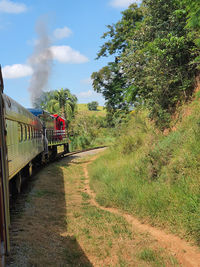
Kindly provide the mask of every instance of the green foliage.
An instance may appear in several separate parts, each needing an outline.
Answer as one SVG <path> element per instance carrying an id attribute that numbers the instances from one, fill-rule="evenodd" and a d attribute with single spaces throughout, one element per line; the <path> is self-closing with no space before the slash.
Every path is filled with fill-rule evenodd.
<path id="1" fill-rule="evenodd" d="M 71 93 L 69 89 L 65 89 L 61 89 L 48 92 L 44 92 L 42 96 L 38 99 L 37 100 L 35 104 L 34 103 L 35 108 L 41 108 L 46 110 L 51 113 L 56 113 L 64 117 L 68 122 L 69 123 L 73 119 L 76 109 L 77 101 L 77 97 Z"/>
<path id="2" fill-rule="evenodd" d="M 138 22 L 142 21 L 143 17 L 142 10 L 138 8 L 136 4 L 132 4 L 128 9 L 122 12 L 122 19 L 115 24 L 107 26 L 109 30 L 101 37 L 105 39 L 110 38 L 101 48 L 97 56 L 98 57 L 111 55 L 116 53 L 119 55 L 115 58 L 115 62 L 108 63 L 108 65 L 104 67 L 100 70 L 92 74 L 93 84 L 94 90 L 100 93 L 102 93 L 105 99 L 105 106 L 107 110 L 108 114 L 108 120 L 111 120 L 110 125 L 113 125 L 112 121 L 112 117 L 117 110 L 128 110 L 129 106 L 125 98 L 126 88 L 129 87 L 129 82 L 125 78 L 123 74 L 122 70 L 119 64 L 120 60 L 120 56 L 129 45 L 130 42 L 137 27 Z"/>
<path id="3" fill-rule="evenodd" d="M 142 21 L 143 17 L 142 10 L 135 4 L 131 4 L 128 9 L 122 12 L 122 19 L 115 24 L 106 26 L 109 30 L 109 31 L 103 34 L 102 38 L 104 39 L 109 38 L 109 40 L 102 45 L 100 50 L 98 54 L 97 53 L 97 58 L 99 58 L 102 56 L 106 56 L 111 55 L 117 52 L 120 55 L 127 47 L 134 34 L 134 32 L 137 27 L 138 22 Z"/>
<path id="4" fill-rule="evenodd" d="M 195 38 L 195 42 L 198 47 L 200 47 L 200 13 L 200 9 L 199 0 L 184 0 L 185 5 L 186 3 L 186 8 L 188 12 L 187 21 L 187 27 L 193 31 L 193 34 Z M 200 59 L 198 56 L 197 59 L 198 64 L 200 63 Z"/>
<path id="5" fill-rule="evenodd" d="M 159 259 L 159 265 L 160 263 L 161 265 L 162 261 L 160 261 L 159 256 L 157 256 L 155 252 L 151 249 L 143 249 L 138 256 L 139 256 L 139 258 L 147 262 L 154 262 L 156 263 L 158 259 Z"/>
<path id="6" fill-rule="evenodd" d="M 143 0 L 142 4 L 139 8 L 134 4 L 122 13 L 122 19 L 114 24 L 108 26 L 109 31 L 102 36 L 108 39 L 101 48 L 97 58 L 102 56 L 115 55 L 115 62 L 109 64 L 97 72 L 92 74 L 93 86 L 96 91 L 102 93 L 106 100 L 106 107 L 112 117 L 116 111 L 125 107 L 128 109 L 129 105 L 143 105 L 147 106 L 150 112 L 150 118 L 154 120 L 159 128 L 163 129 L 170 126 L 171 116 L 179 105 L 185 101 L 189 100 L 194 90 L 194 79 L 197 73 L 199 57 L 199 51 L 195 39 L 199 32 L 198 15 L 199 17 L 199 7 L 197 0 L 193 2 L 189 0 L 182 1 L 178 0 Z M 193 20 L 192 28 L 189 26 Z M 188 7 L 192 7 L 191 11 Z"/>
<path id="7" fill-rule="evenodd" d="M 141 218 L 148 218 L 149 222 L 155 224 L 164 226 L 181 236 L 190 237 L 199 244 L 200 228 L 199 218 L 200 206 L 200 180 L 199 176 L 200 166 L 200 118 L 199 111 L 200 105 L 198 99 L 188 107 L 192 112 L 187 118 L 183 117 L 184 111 L 180 113 L 176 131 L 170 133 L 166 136 L 159 132 L 148 118 L 148 113 L 144 111 L 135 111 L 131 120 L 120 129 L 115 145 L 109 150 L 90 167 L 91 185 L 97 194 L 97 199 L 101 205 L 119 207 L 124 210 L 134 214 Z"/>
<path id="8" fill-rule="evenodd" d="M 88 110 L 91 110 L 96 111 L 98 107 L 99 104 L 97 103 L 99 102 L 93 101 L 89 103 L 88 104 Z"/>
<path id="9" fill-rule="evenodd" d="M 106 117 L 81 115 L 77 114 L 75 118 L 71 124 L 70 134 L 71 136 L 71 150 L 73 150 L 89 148 L 97 146 L 107 145 L 111 143 L 113 139 L 112 134 L 109 133 L 109 129 L 107 128 Z"/>
<path id="10" fill-rule="evenodd" d="M 116 63 L 110 63 L 105 67 L 104 67 L 98 72 L 94 72 L 91 77 L 93 80 L 93 84 L 94 90 L 98 92 L 98 93 L 102 93 L 105 99 L 105 104 L 107 111 L 111 116 L 119 109 L 123 110 L 127 110 L 128 109 L 128 105 L 127 104 L 124 100 L 124 90 L 126 86 L 126 82 L 120 70 L 120 66 Z"/>
<path id="11" fill-rule="evenodd" d="M 138 101 L 139 98 L 146 103 L 150 111 L 150 117 L 155 120 L 159 127 L 164 128 L 169 126 L 171 114 L 175 112 L 177 105 L 189 99 L 194 89 L 194 81 L 196 65 L 192 63 L 197 53 L 197 49 L 194 44 L 192 35 L 190 35 L 185 28 L 187 15 L 186 10 L 182 9 L 183 5 L 178 1 L 171 0 L 166 2 L 162 0 L 145 0 L 143 3 L 145 10 L 145 18 L 135 35 L 132 48 L 127 49 L 122 58 L 122 66 L 128 79 L 134 79 L 134 90 L 132 96 L 132 102 Z M 135 49 L 135 41 L 138 45 Z M 141 30 L 144 33 L 141 37 Z M 131 94 L 131 88 L 128 93 Z"/>

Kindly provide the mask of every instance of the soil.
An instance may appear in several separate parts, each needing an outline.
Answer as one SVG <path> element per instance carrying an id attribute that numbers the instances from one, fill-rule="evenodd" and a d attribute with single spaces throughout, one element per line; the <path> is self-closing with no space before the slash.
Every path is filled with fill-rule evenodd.
<path id="1" fill-rule="evenodd" d="M 177 258 L 179 263 L 183 266 L 192 267 L 196 267 L 200 266 L 200 251 L 198 247 L 193 246 L 187 242 L 172 234 L 166 233 L 161 230 L 146 224 L 141 223 L 138 219 L 115 208 L 109 208 L 101 206 L 95 201 L 95 193 L 90 189 L 89 182 L 89 177 L 87 167 L 91 162 L 84 165 L 84 172 L 86 179 L 85 186 L 85 190 L 91 197 L 91 203 L 97 207 L 103 210 L 122 216 L 135 228 L 142 232 L 147 232 L 153 236 L 157 240 L 161 247 L 167 249 Z M 92 158 L 92 162 L 98 157 L 96 156 Z"/>
<path id="2" fill-rule="evenodd" d="M 176 236 L 164 232 L 164 231 L 140 222 L 134 217 L 117 209 L 100 206 L 95 199 L 95 193 L 90 189 L 89 182 L 89 177 L 87 168 L 90 163 L 97 158 L 102 149 L 85 152 L 65 158 L 46 167 L 30 181 L 29 189 L 20 195 L 12 212 L 10 237 L 11 241 L 11 253 L 7 260 L 7 267 L 44 266 L 81 266 L 85 267 L 100 266 L 180 266 L 192 266 L 196 267 L 200 266 L 200 256 L 199 249 Z"/>

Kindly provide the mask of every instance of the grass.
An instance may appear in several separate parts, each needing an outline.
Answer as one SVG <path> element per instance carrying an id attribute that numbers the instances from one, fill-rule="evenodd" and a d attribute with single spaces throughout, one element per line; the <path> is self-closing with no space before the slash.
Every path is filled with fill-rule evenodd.
<path id="1" fill-rule="evenodd" d="M 78 114 L 82 115 L 91 116 L 95 115 L 96 116 L 104 116 L 102 117 L 106 116 L 106 111 L 103 106 L 98 106 L 97 111 L 92 111 L 88 110 L 87 104 L 77 104 L 78 110 Z"/>
<path id="2" fill-rule="evenodd" d="M 195 101 L 190 106 L 191 112 L 190 116 L 184 117 L 180 117 L 176 131 L 173 131 L 166 136 L 158 132 L 148 120 L 146 112 L 141 112 L 134 114 L 131 123 L 125 127 L 125 135 L 119 136 L 118 141 L 115 145 L 90 166 L 91 185 L 97 195 L 97 200 L 100 204 L 105 206 L 116 207 L 135 215 L 142 219 L 147 220 L 154 225 L 163 226 L 185 238 L 194 240 L 200 246 L 200 222 L 199 218 L 200 210 L 200 178 L 199 174 L 200 170 L 200 115 L 199 111 L 200 105 L 199 101 Z"/>
<path id="3" fill-rule="evenodd" d="M 139 233 L 122 217 L 100 209 L 93 205 L 90 201 L 91 197 L 85 192 L 83 165 L 91 160 L 88 158 L 80 158 L 76 157 L 72 162 L 67 158 L 50 165 L 39 174 L 33 188 L 28 204 L 22 212 L 20 218 L 16 218 L 12 223 L 13 234 L 11 231 L 12 264 L 7 266 L 91 266 L 155 266 L 153 261 L 147 262 L 139 256 L 144 247 L 149 250 L 155 251 L 159 251 L 159 244 L 154 240 L 145 234 Z M 159 254 L 166 266 L 171 266 L 171 256 L 164 250 Z"/>

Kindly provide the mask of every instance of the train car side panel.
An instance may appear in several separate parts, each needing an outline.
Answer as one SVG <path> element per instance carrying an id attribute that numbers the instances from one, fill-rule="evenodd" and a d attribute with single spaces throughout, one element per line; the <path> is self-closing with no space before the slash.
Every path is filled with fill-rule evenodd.
<path id="1" fill-rule="evenodd" d="M 8 156 L 9 172 L 9 180 L 14 176 L 25 166 L 33 159 L 39 154 L 43 152 L 44 148 L 43 143 L 43 137 L 42 133 L 43 129 L 41 121 L 20 105 L 10 98 L 6 96 L 4 96 L 5 105 L 6 109 L 6 119 L 7 141 Z"/>

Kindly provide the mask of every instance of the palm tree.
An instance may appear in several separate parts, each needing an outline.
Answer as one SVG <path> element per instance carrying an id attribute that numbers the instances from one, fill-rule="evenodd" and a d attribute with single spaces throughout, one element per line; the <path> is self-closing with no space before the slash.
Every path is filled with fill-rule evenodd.
<path id="1" fill-rule="evenodd" d="M 77 97 L 71 93 L 69 89 L 63 89 L 62 87 L 62 89 L 54 91 L 54 92 L 47 104 L 47 108 L 49 112 L 53 113 L 57 113 L 63 116 L 67 122 L 70 122 L 73 117 L 75 110 L 77 102 Z"/>

